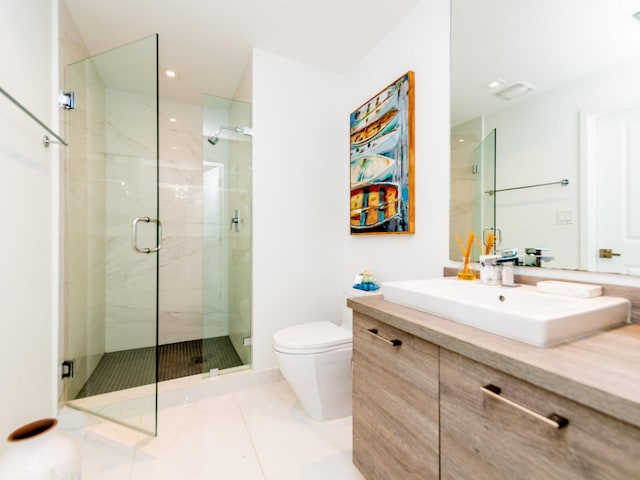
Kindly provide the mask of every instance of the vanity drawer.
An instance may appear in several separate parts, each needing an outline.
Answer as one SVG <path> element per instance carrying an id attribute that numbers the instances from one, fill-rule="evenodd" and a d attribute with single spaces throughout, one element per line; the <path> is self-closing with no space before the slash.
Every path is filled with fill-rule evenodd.
<path id="1" fill-rule="evenodd" d="M 361 314 L 354 314 L 353 361 L 353 462 L 368 480 L 438 479 L 439 475 L 438 424 L 439 420 L 438 405 L 438 363 L 439 347 Z"/>
<path id="2" fill-rule="evenodd" d="M 440 380 L 441 479 L 570 479 L 640 479 L 640 429 L 454 353 L 441 349 Z M 543 418 L 550 414 L 561 416 L 550 421 Z M 562 426 L 562 418 L 568 420 L 568 425 Z"/>

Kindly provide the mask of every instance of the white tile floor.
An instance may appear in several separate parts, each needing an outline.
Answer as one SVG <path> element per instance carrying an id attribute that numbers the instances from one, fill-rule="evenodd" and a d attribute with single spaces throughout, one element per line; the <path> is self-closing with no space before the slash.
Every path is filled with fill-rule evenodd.
<path id="1" fill-rule="evenodd" d="M 220 479 L 241 480 L 341 480 L 364 479 L 351 462 L 352 446 L 351 417 L 324 422 L 313 421 L 303 414 L 292 391 L 285 381 L 279 380 L 262 385 L 161 409 L 158 418 L 158 437 L 152 438 L 108 422 L 98 422 L 92 425 L 73 427 L 74 422 L 67 419 L 60 422 L 61 429 L 75 440 L 81 449 L 83 465 L 82 480 Z"/>

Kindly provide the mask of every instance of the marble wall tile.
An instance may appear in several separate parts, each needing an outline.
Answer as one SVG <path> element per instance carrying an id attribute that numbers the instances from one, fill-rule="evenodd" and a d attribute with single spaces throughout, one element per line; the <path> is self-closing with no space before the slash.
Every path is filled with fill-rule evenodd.
<path id="1" fill-rule="evenodd" d="M 106 319 L 106 351 L 115 351 L 155 345 L 156 329 L 156 272 L 158 259 L 156 255 L 135 253 L 132 249 L 132 222 L 134 218 L 147 216 L 155 218 L 157 213 L 156 198 L 157 169 L 156 164 L 156 110 L 155 97 L 147 95 L 108 89 L 105 101 L 105 144 L 106 166 L 105 176 L 106 200 Z M 141 222 L 137 226 L 137 244 L 139 248 L 151 248 L 155 246 L 155 225 Z"/>
<path id="2" fill-rule="evenodd" d="M 202 106 L 165 99 L 160 100 L 160 217 L 163 223 L 163 245 L 160 255 L 160 343 L 164 344 L 203 338 L 203 252 L 202 187 L 203 169 L 202 134 Z"/>
<path id="3" fill-rule="evenodd" d="M 202 314 L 200 309 L 198 312 L 188 311 L 168 311 L 165 307 L 159 311 L 159 344 L 168 344 L 198 339 L 202 339 Z"/>

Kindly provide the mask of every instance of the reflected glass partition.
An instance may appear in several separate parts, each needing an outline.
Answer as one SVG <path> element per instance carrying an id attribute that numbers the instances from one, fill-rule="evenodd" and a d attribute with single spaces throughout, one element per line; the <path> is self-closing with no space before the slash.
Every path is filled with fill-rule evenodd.
<path id="1" fill-rule="evenodd" d="M 490 253 L 493 253 L 495 249 L 500 247 L 501 231 L 496 223 L 496 199 L 495 195 L 496 175 L 496 147 L 497 133 L 495 129 L 490 132 L 474 150 L 472 157 L 473 190 L 472 219 L 473 230 L 476 235 L 480 235 L 481 242 L 486 253 L 486 246 L 488 235 L 494 233 L 496 240 Z M 479 261 L 478 252 L 474 248 L 472 257 L 472 261 Z"/>
<path id="2" fill-rule="evenodd" d="M 451 139 L 451 180 L 450 219 L 450 258 L 455 261 L 462 261 L 462 254 L 459 246 L 454 237 L 458 234 L 463 240 L 467 238 L 470 226 L 477 240 L 483 243 L 489 232 L 496 232 L 496 198 L 493 192 L 496 182 L 496 144 L 497 134 L 495 129 L 483 138 L 483 123 L 481 117 L 452 128 Z M 475 246 L 471 251 L 471 260 L 477 262 L 479 253 Z"/>

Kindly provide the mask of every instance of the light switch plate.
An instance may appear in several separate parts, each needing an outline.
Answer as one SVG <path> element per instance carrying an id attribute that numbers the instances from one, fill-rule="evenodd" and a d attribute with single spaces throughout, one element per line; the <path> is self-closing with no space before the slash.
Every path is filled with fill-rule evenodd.
<path id="1" fill-rule="evenodd" d="M 556 224 L 561 224 L 565 225 L 574 223 L 573 216 L 574 218 L 573 211 L 574 210 L 556 210 Z"/>

